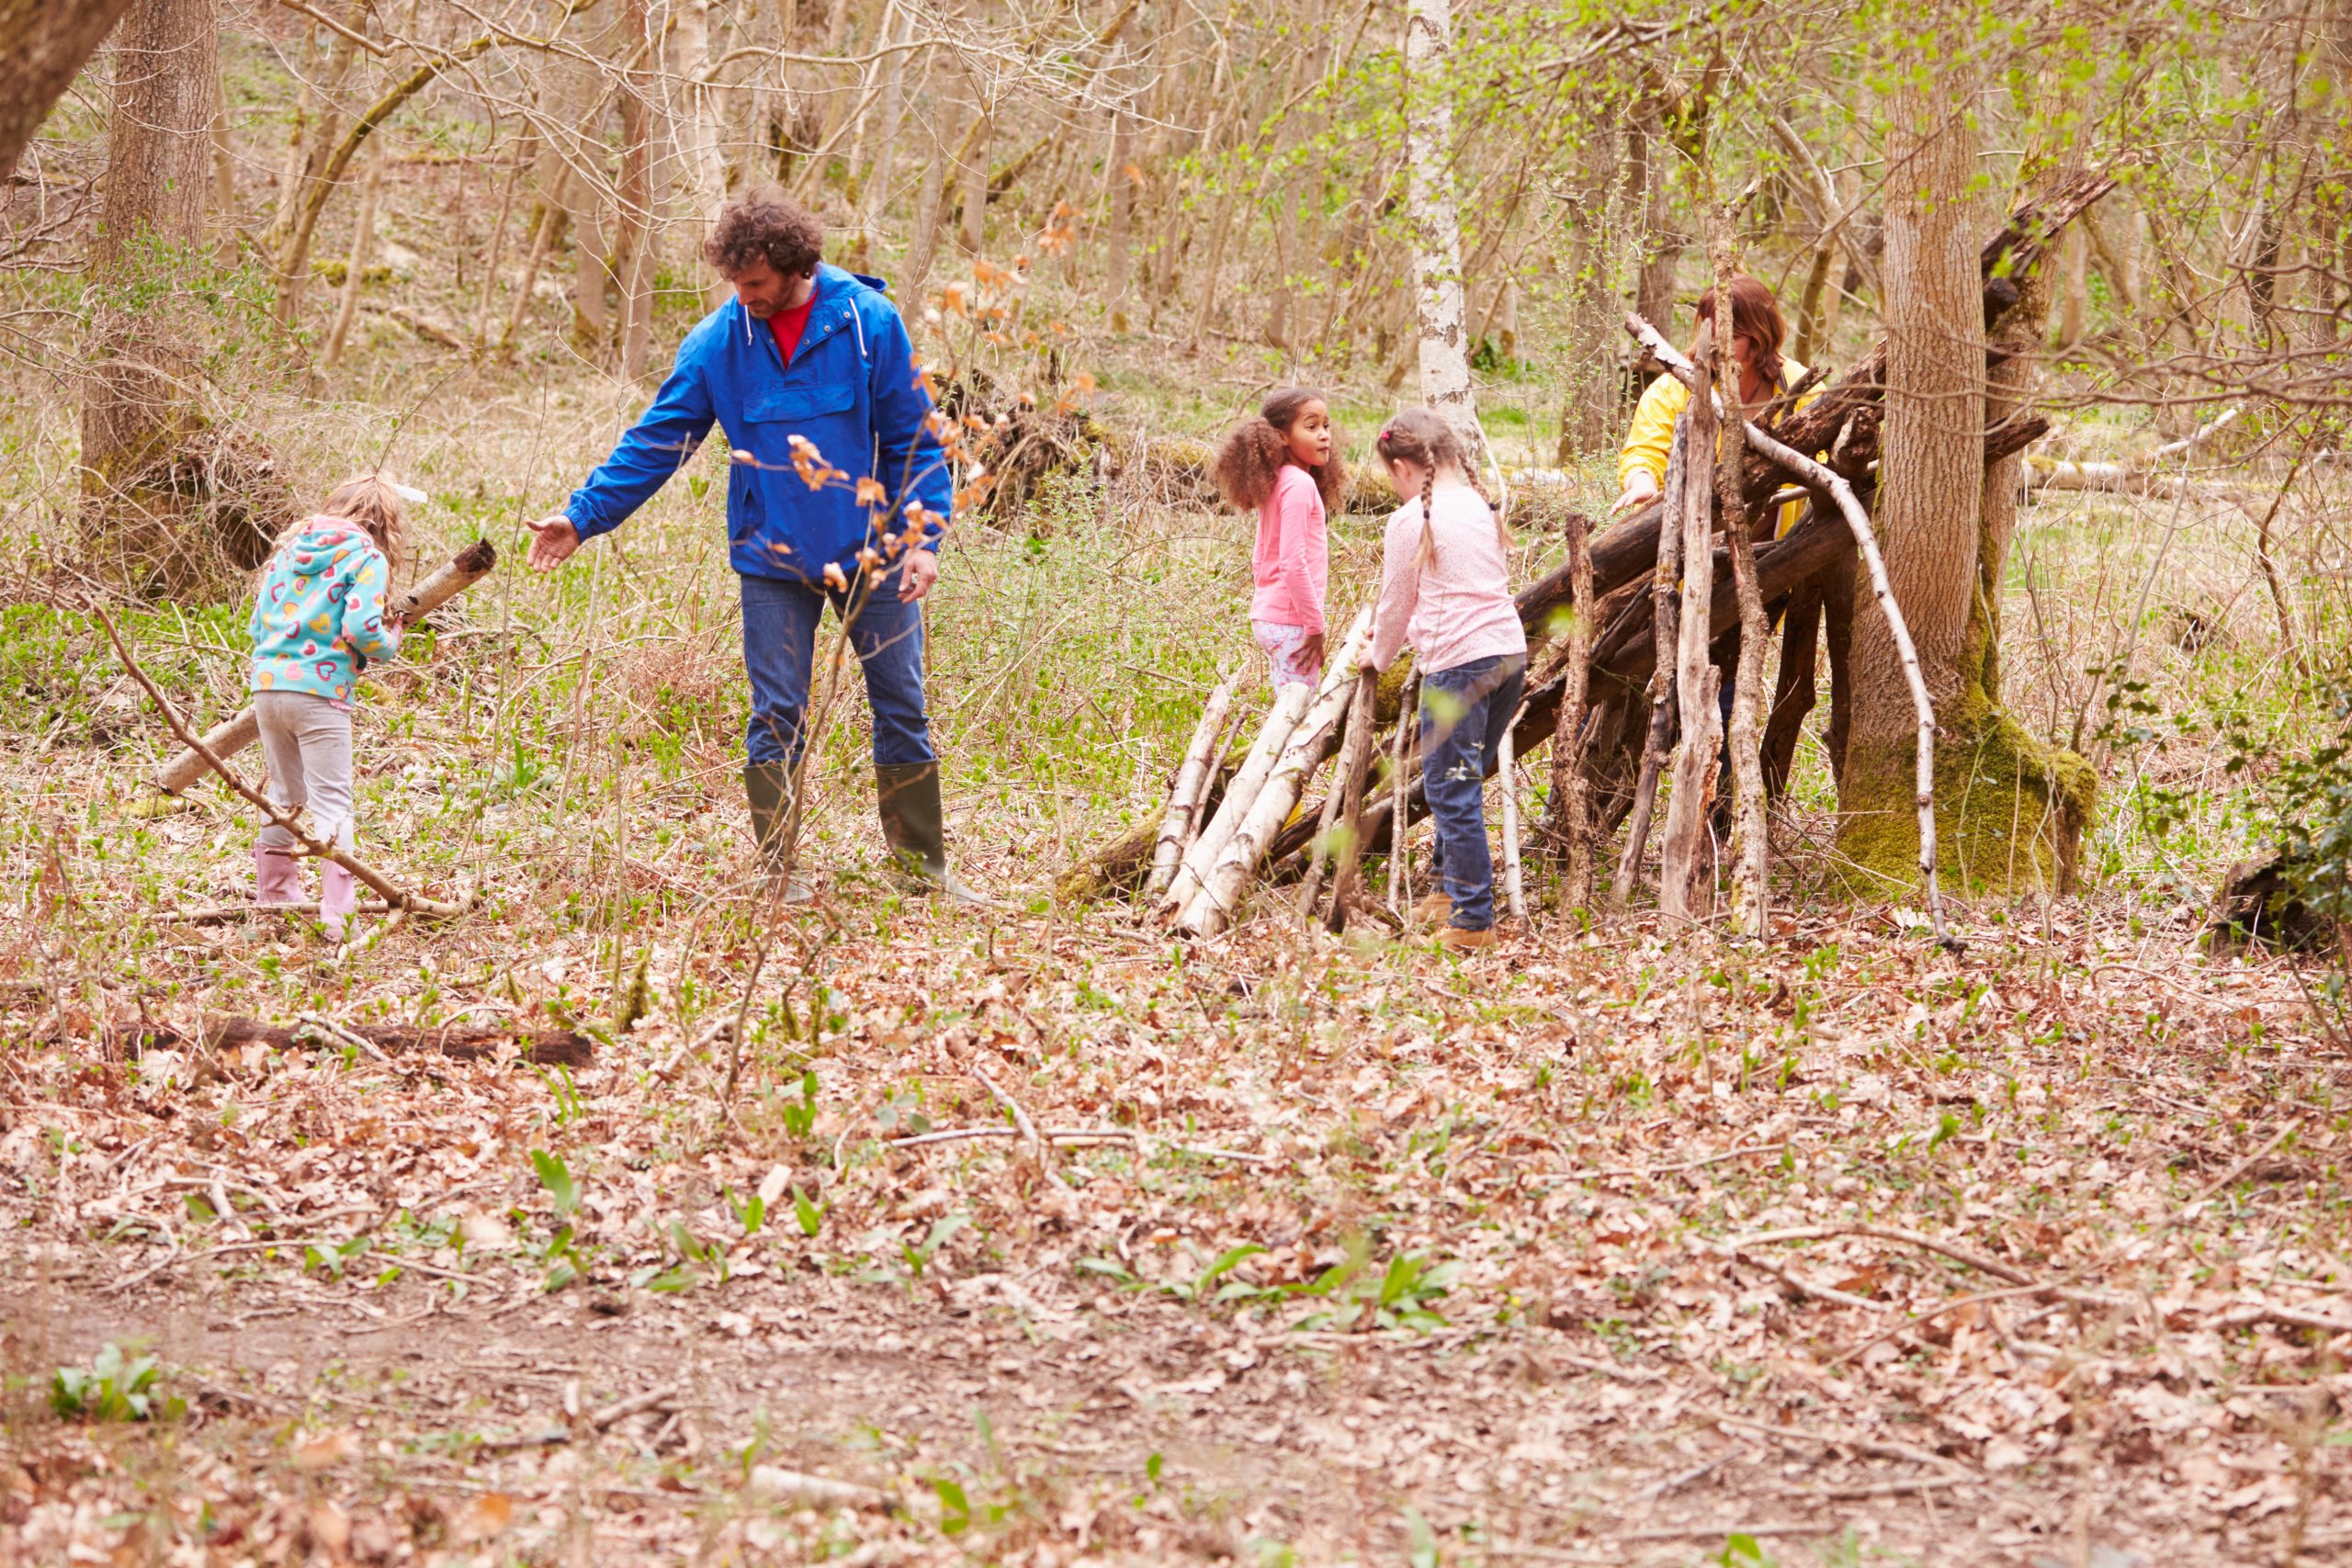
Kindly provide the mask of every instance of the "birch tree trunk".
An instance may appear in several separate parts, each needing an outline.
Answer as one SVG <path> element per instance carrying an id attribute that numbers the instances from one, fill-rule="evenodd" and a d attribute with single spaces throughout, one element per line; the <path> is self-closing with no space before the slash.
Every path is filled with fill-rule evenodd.
<path id="1" fill-rule="evenodd" d="M 1408 144 L 1408 209 L 1413 235 L 1421 395 L 1425 403 L 1444 417 L 1464 439 L 1476 462 L 1484 459 L 1485 445 L 1477 421 L 1468 359 L 1458 204 L 1452 161 L 1453 126 L 1446 70 L 1452 41 L 1450 0 L 1408 0 L 1406 42 Z"/>

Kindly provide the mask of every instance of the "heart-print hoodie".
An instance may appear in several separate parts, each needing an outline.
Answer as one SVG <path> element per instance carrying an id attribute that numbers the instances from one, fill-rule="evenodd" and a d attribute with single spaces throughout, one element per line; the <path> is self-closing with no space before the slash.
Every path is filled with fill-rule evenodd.
<path id="1" fill-rule="evenodd" d="M 388 660 L 397 652 L 401 636 L 384 621 L 390 576 L 385 558 L 362 526 L 340 518 L 314 515 L 281 539 L 264 574 L 249 628 L 253 645 L 252 690 L 293 692 L 327 697 L 340 706 L 349 706 L 357 672 L 369 659 Z"/>

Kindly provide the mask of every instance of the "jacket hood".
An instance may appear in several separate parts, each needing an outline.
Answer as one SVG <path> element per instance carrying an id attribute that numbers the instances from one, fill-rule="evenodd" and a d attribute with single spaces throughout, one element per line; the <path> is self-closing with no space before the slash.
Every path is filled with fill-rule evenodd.
<path id="1" fill-rule="evenodd" d="M 293 579 L 312 579 L 329 576 L 356 554 L 378 551 L 375 543 L 361 525 L 343 518 L 314 516 L 304 521 L 281 538 L 272 570 Z"/>

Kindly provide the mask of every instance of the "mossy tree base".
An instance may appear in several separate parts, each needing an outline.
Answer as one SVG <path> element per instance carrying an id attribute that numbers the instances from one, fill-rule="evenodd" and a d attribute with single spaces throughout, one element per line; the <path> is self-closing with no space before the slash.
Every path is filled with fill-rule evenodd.
<path id="1" fill-rule="evenodd" d="M 1966 896 L 2039 890 L 2067 893 L 2075 887 L 2080 839 L 2093 818 L 2098 780 L 2089 764 L 2076 753 L 2036 740 L 2005 712 L 1980 700 L 1939 725 L 1935 759 L 1937 868 L 1945 889 Z M 1883 897 L 1919 887 L 1915 741 L 1874 742 L 1856 735 L 1850 741 L 1841 786 L 1838 874 L 1855 897 Z"/>

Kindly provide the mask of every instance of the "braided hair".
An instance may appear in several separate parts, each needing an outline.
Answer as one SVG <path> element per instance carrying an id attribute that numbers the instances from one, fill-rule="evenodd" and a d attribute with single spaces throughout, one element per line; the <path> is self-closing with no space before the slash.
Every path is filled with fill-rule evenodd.
<path id="1" fill-rule="evenodd" d="M 1253 512 L 1271 497 L 1283 464 L 1295 462 L 1288 446 L 1288 433 L 1310 403 L 1329 403 L 1321 390 L 1296 386 L 1270 395 L 1257 415 L 1234 428 L 1215 455 L 1214 475 L 1221 493 L 1238 511 Z M 1346 486 L 1346 467 L 1335 440 L 1330 457 L 1319 466 L 1299 465 L 1315 482 L 1328 513 L 1340 511 Z"/>
<path id="2" fill-rule="evenodd" d="M 1420 501 L 1423 546 L 1419 567 L 1425 570 L 1435 564 L 1436 549 L 1432 520 L 1434 480 L 1441 468 L 1452 468 L 1476 492 L 1494 516 L 1498 542 L 1507 556 L 1511 543 L 1507 527 L 1477 479 L 1469 450 L 1458 431 L 1440 415 L 1428 408 L 1417 407 L 1399 411 L 1381 428 L 1375 442 L 1376 454 L 1384 462 L 1403 460 L 1419 466 L 1423 473 Z"/>

